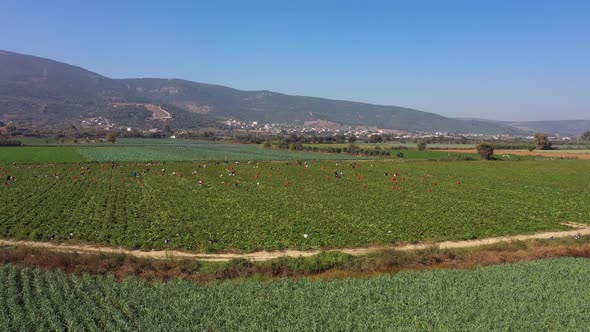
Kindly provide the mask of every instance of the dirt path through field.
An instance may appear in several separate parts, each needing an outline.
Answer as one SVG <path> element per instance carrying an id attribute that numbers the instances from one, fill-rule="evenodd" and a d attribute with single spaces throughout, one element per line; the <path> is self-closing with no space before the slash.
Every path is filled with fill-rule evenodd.
<path id="1" fill-rule="evenodd" d="M 265 261 L 281 257 L 289 257 L 310 256 L 318 254 L 324 251 L 338 251 L 356 256 L 360 256 L 384 250 L 397 250 L 404 251 L 426 249 L 434 246 L 441 249 L 464 248 L 493 244 L 502 242 L 519 241 L 534 239 L 542 239 L 559 238 L 580 235 L 590 235 L 590 225 L 570 223 L 565 224 L 574 230 L 546 232 L 523 235 L 496 237 L 475 240 L 455 241 L 448 241 L 436 243 L 427 243 L 398 246 L 392 245 L 373 246 L 360 248 L 347 248 L 323 250 L 299 251 L 295 250 L 275 251 L 264 251 L 242 254 L 237 253 L 203 254 L 171 250 L 155 251 L 145 251 L 89 245 L 77 245 L 59 244 L 44 242 L 5 240 L 0 240 L 0 246 L 23 246 L 60 252 L 77 253 L 87 253 L 124 254 L 140 258 L 161 259 L 184 259 L 214 261 L 227 261 L 232 259 L 241 258 L 253 261 Z"/>
<path id="2" fill-rule="evenodd" d="M 539 156 L 553 158 L 569 158 L 586 159 L 586 160 L 590 159 L 590 153 L 565 152 L 551 151 L 534 151 L 530 152 L 526 150 L 511 150 L 497 149 L 493 152 L 495 156 L 510 155 L 535 156 Z M 476 150 L 472 149 L 438 149 L 434 151 L 439 151 L 461 153 L 476 153 Z"/>

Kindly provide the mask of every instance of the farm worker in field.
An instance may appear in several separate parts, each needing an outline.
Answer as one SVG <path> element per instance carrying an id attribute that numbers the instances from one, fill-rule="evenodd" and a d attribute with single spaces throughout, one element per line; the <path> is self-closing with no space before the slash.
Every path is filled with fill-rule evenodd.
<path id="1" fill-rule="evenodd" d="M 133 177 L 137 177 L 137 173 L 135 170 L 133 173 Z"/>

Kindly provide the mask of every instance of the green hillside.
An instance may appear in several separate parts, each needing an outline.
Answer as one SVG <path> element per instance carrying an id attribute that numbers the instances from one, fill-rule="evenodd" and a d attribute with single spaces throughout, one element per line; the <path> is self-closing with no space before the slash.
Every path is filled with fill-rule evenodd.
<path id="1" fill-rule="evenodd" d="M 84 118 L 103 117 L 116 124 L 143 127 L 155 126 L 162 120 L 155 117 L 151 109 L 160 107 L 171 115 L 175 128 L 185 128 L 209 126 L 219 120 L 231 118 L 242 120 L 281 123 L 300 123 L 311 120 L 324 120 L 346 125 L 371 126 L 412 131 L 439 131 L 461 133 L 505 134 L 521 132 L 520 130 L 499 124 L 473 120 L 459 120 L 403 107 L 374 105 L 365 103 L 300 96 L 294 96 L 268 91 L 242 91 L 223 86 L 199 83 L 177 79 L 111 79 L 75 66 L 37 57 L 4 51 L 0 51 L 0 120 L 27 121 L 35 124 L 48 125 L 79 121 Z"/>

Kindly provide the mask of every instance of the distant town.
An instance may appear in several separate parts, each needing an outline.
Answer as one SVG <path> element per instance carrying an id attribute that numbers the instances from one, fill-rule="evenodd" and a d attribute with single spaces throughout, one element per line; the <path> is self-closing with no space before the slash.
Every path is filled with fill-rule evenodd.
<path id="1" fill-rule="evenodd" d="M 268 123 L 257 121 L 245 121 L 234 119 L 218 121 L 215 127 L 192 129 L 174 128 L 172 121 L 160 121 L 153 124 L 160 124 L 151 128 L 141 128 L 119 125 L 104 117 L 83 118 L 79 123 L 66 125 L 40 128 L 27 123 L 0 122 L 0 135 L 5 138 L 22 136 L 43 137 L 72 137 L 88 139 L 104 139 L 109 132 L 114 132 L 123 137 L 182 138 L 229 139 L 242 139 L 246 137 L 253 141 L 262 141 L 282 136 L 297 135 L 310 138 L 317 137 L 327 138 L 334 137 L 333 141 L 328 138 L 327 142 L 335 142 L 364 141 L 373 143 L 386 142 L 409 142 L 422 140 L 432 143 L 466 143 L 476 141 L 528 141 L 534 138 L 533 134 L 527 135 L 513 135 L 505 134 L 489 135 L 478 133 L 422 132 L 415 132 L 371 126 L 358 126 L 344 125 L 327 121 L 308 121 L 299 124 L 281 123 Z M 556 144 L 565 144 L 576 141 L 580 138 L 548 133 L 550 140 Z"/>

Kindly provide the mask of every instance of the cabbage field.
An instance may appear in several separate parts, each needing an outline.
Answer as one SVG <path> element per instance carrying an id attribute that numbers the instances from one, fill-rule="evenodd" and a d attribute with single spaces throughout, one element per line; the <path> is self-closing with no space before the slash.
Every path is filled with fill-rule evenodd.
<path id="1" fill-rule="evenodd" d="M 96 161 L 104 162 L 117 161 L 121 162 L 158 160 L 163 161 L 192 161 L 215 160 L 308 160 L 333 159 L 336 157 L 332 154 L 271 149 L 265 148 L 261 145 L 247 144 L 227 144 L 182 140 L 177 141 L 146 139 L 130 141 L 115 145 L 109 144 L 92 145 L 82 144 L 62 146 L 34 146 L 12 147 L 0 147 L 0 162 L 63 162 Z M 358 159 L 362 157 L 343 155 L 335 158 Z"/>
<path id="2" fill-rule="evenodd" d="M 588 330 L 588 314 L 590 310 L 590 284 L 586 281 L 590 271 L 590 259 L 563 258 L 481 268 L 474 270 L 439 270 L 427 272 L 400 273 L 394 276 L 326 281 L 288 280 L 265 282 L 251 280 L 211 283 L 203 285 L 188 281 L 148 282 L 133 278 L 119 283 L 113 276 L 69 277 L 60 272 L 43 272 L 6 265 L 0 267 L 0 331 L 60 330 L 79 331 L 294 331 L 346 331 L 350 330 L 393 331 L 580 331 Z"/>
<path id="3" fill-rule="evenodd" d="M 171 248 L 207 252 L 229 250 L 252 251 L 264 249 L 345 247 L 433 240 L 455 240 L 563 229 L 562 222 L 590 223 L 590 161 L 574 160 L 434 162 L 397 161 L 208 162 L 120 163 L 22 164 L 4 163 L 0 168 L 0 235 L 4 238 L 95 243 L 132 248 Z"/>
<path id="4" fill-rule="evenodd" d="M 123 162 L 146 161 L 157 160 L 161 161 L 250 160 L 265 161 L 274 160 L 300 160 L 365 159 L 378 158 L 359 155 L 354 156 L 347 153 L 326 153 L 306 151 L 293 151 L 282 149 L 264 148 L 263 145 L 218 143 L 192 140 L 152 139 L 121 139 L 115 144 L 77 143 L 58 143 L 51 141 L 51 145 L 44 145 L 40 139 L 32 139 L 24 141 L 37 146 L 5 147 L 0 147 L 0 162 L 67 162 L 90 161 L 108 162 L 113 161 Z M 383 145 L 378 149 L 386 149 L 391 155 L 386 159 L 398 159 L 397 154 L 403 153 L 405 159 L 439 159 L 476 158 L 475 153 L 463 153 L 435 151 L 395 150 L 393 146 Z M 361 146 L 368 149 L 373 149 L 378 146 L 366 144 Z M 332 144 L 331 147 L 347 147 L 347 144 Z M 321 147 L 326 145 L 313 145 Z"/>
<path id="5" fill-rule="evenodd" d="M 79 148 L 81 154 L 85 159 L 95 161 L 148 161 L 152 160 L 171 161 L 228 160 L 306 160 L 329 159 L 333 158 L 331 154 L 270 149 L 266 149 L 261 145 L 249 145 L 210 143 L 201 143 L 197 142 L 186 143 L 166 144 L 132 145 L 133 144 L 111 147 L 99 147 Z M 348 156 L 348 160 L 356 157 Z"/>

